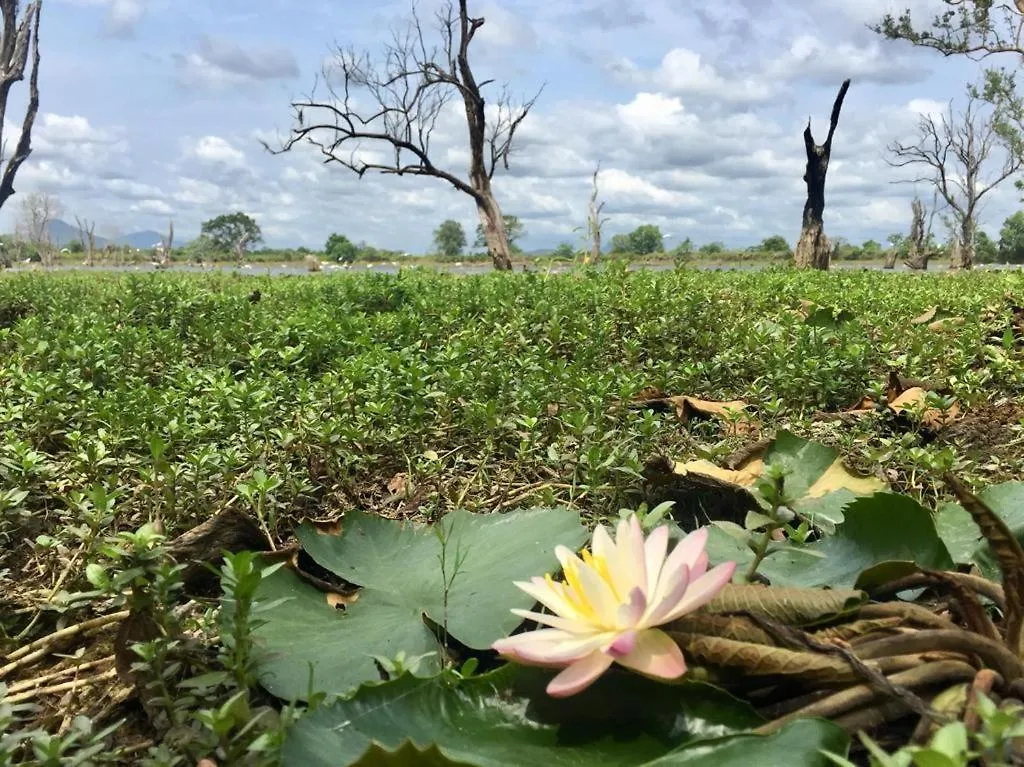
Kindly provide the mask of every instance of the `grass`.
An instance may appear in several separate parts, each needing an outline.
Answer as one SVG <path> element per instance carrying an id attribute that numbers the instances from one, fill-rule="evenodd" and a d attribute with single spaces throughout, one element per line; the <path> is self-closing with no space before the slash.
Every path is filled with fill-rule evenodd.
<path id="1" fill-rule="evenodd" d="M 172 538 L 229 506 L 254 515 L 279 546 L 300 517 L 329 519 L 352 507 L 391 516 L 433 519 L 457 507 L 486 512 L 531 505 L 567 505 L 597 518 L 645 501 L 644 463 L 653 456 L 720 459 L 756 438 L 783 428 L 839 448 L 850 463 L 931 504 L 945 492 L 938 477 L 951 467 L 972 482 L 988 483 L 1021 477 L 1024 463 L 1019 411 L 1007 401 L 1024 393 L 1024 372 L 1006 293 L 1024 299 L 1024 278 L 1016 273 L 914 275 L 855 272 L 632 272 L 616 267 L 557 276 L 529 273 L 460 277 L 424 272 L 272 278 L 217 274 L 0 274 L 0 650 L 6 652 L 58 627 L 87 617 L 98 602 L 85 574 L 111 537 L 154 521 Z M 890 370 L 948 387 L 968 411 L 954 438 L 895 430 L 881 416 L 850 423 L 816 417 L 817 412 L 841 410 L 881 387 Z M 712 399 L 745 399 L 758 423 L 758 434 L 734 434 L 714 420 L 681 425 L 674 415 L 621 407 L 647 387 Z M 848 311 L 854 319 L 834 328 L 809 325 L 797 310 L 802 300 Z M 936 305 L 965 321 L 938 331 L 910 321 Z M 61 716 L 53 700 L 40 720 Z"/>

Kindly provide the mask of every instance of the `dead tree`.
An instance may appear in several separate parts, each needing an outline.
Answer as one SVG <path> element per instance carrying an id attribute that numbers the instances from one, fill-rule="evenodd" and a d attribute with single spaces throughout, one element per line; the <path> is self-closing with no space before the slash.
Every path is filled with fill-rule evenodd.
<path id="1" fill-rule="evenodd" d="M 236 259 L 240 264 L 244 259 L 247 246 L 252 238 L 252 234 L 248 232 L 245 232 L 237 239 L 234 245 L 234 251 Z"/>
<path id="2" fill-rule="evenodd" d="M 54 219 L 60 216 L 62 211 L 62 205 L 57 197 L 43 192 L 32 192 L 20 200 L 20 219 L 17 229 L 24 234 L 24 239 L 35 248 L 41 262 L 45 265 L 50 265 L 52 261 L 53 250 L 50 233 L 50 226 Z"/>
<path id="3" fill-rule="evenodd" d="M 40 57 L 38 42 L 39 24 L 42 0 L 34 0 L 28 4 L 22 17 L 18 20 L 19 0 L 0 0 L 0 15 L 2 19 L 2 38 L 0 42 L 0 164 L 6 163 L 0 176 L 0 208 L 15 193 L 14 182 L 18 170 L 31 153 L 31 132 L 39 105 L 38 76 Z M 32 56 L 28 101 L 20 132 L 13 154 L 7 155 L 6 138 L 3 134 L 9 95 L 14 84 L 24 79 L 30 49 Z"/>
<path id="4" fill-rule="evenodd" d="M 941 116 L 922 115 L 919 122 L 917 142 L 912 144 L 892 143 L 888 149 L 891 156 L 887 161 L 892 167 L 918 167 L 923 169 L 922 174 L 912 179 L 903 179 L 895 183 L 927 182 L 950 209 L 956 223 L 957 236 L 960 246 L 951 254 L 950 269 L 970 269 L 973 265 L 974 240 L 980 200 L 992 189 L 1024 166 L 1024 154 L 1015 151 L 997 111 L 981 112 L 979 106 L 984 100 L 971 88 L 964 111 L 957 114 L 953 112 L 952 101 Z M 990 158 L 998 143 L 1006 149 L 1003 161 L 997 169 L 990 170 Z"/>
<path id="5" fill-rule="evenodd" d="M 322 79 L 328 98 L 317 100 L 316 89 L 307 99 L 291 103 L 296 119 L 290 136 L 278 149 L 265 148 L 275 154 L 289 150 L 303 140 L 319 149 L 326 163 L 336 163 L 362 176 L 368 171 L 397 175 L 427 176 L 442 179 L 474 200 L 495 269 L 511 270 L 511 250 L 500 207 L 492 189 L 492 180 L 499 165 L 508 170 L 515 134 L 540 94 L 518 106 L 513 103 L 507 89 L 503 89 L 487 115 L 482 89 L 494 80 L 478 81 L 471 67 L 469 51 L 475 36 L 486 20 L 469 16 L 468 0 L 458 0 L 458 9 L 450 2 L 436 15 L 441 44 L 429 46 L 414 6 L 411 20 L 404 32 L 396 32 L 384 51 L 383 64 L 373 64 L 368 54 L 339 49 L 333 69 L 325 67 Z M 447 105 L 456 97 L 463 102 L 468 130 L 470 163 L 467 177 L 438 166 L 431 154 L 431 142 L 435 127 Z M 365 157 L 358 154 L 362 142 L 385 146 L 388 157 Z M 359 91 L 365 95 L 357 100 L 352 91 Z"/>
<path id="6" fill-rule="evenodd" d="M 169 223 L 168 235 L 161 237 L 161 241 L 158 245 L 158 258 L 157 265 L 161 268 L 165 268 L 169 266 L 172 257 L 174 233 L 173 219 Z"/>
<path id="7" fill-rule="evenodd" d="M 599 162 L 593 174 L 593 188 L 589 203 L 587 228 L 590 242 L 590 254 L 583 259 L 585 264 L 592 263 L 596 264 L 601 256 L 602 240 L 602 228 L 608 217 L 602 218 L 601 214 L 604 208 L 605 202 L 597 202 L 599 192 L 598 177 L 600 170 Z"/>
<path id="8" fill-rule="evenodd" d="M 95 237 L 94 233 L 95 225 L 95 221 L 89 222 L 88 219 L 80 219 L 76 214 L 75 218 L 79 234 L 79 239 L 81 243 L 85 257 L 84 262 L 85 266 L 92 266 L 95 250 Z"/>
<path id="9" fill-rule="evenodd" d="M 908 249 L 904 262 L 907 267 L 913 270 L 926 270 L 932 253 L 926 248 L 925 219 L 925 211 L 923 203 L 918 197 L 911 202 L 912 216 L 910 231 L 908 239 Z"/>
<path id="10" fill-rule="evenodd" d="M 826 142 L 821 145 L 816 144 L 812 135 L 810 118 L 803 134 L 807 160 L 805 173 L 803 177 L 807 187 L 807 198 L 803 211 L 801 233 L 794 252 L 795 266 L 803 268 L 828 269 L 831 251 L 830 244 L 824 232 L 823 215 L 825 204 L 824 191 L 833 138 L 838 122 L 842 105 L 850 84 L 850 79 L 845 79 L 842 84 L 833 105 Z"/>

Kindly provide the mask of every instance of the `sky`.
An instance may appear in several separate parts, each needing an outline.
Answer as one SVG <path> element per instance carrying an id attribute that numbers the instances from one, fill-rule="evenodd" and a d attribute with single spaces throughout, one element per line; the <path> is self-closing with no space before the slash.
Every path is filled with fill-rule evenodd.
<path id="1" fill-rule="evenodd" d="M 518 134 L 509 169 L 495 175 L 495 190 L 503 210 L 525 223 L 524 249 L 551 247 L 565 241 L 581 246 L 593 170 L 599 162 L 606 237 L 650 222 L 662 228 L 668 248 L 685 238 L 743 248 L 776 233 L 795 241 L 805 197 L 803 129 L 810 116 L 815 137 L 823 142 L 835 93 L 845 77 L 853 78 L 836 134 L 826 190 L 826 232 L 856 242 L 908 229 L 912 196 L 932 202 L 927 184 L 893 183 L 911 176 L 886 164 L 886 144 L 913 137 L 920 114 L 940 111 L 980 74 L 979 65 L 882 39 L 866 26 L 887 11 L 910 7 L 927 19 L 939 0 L 734 0 L 728 3 L 695 3 L 673 0 L 470 0 L 470 12 L 486 19 L 471 51 L 476 77 L 506 84 L 518 99 L 544 89 Z M 41 25 L 40 111 L 33 137 L 34 152 L 18 174 L 16 191 L 56 194 L 70 223 L 77 216 L 96 221 L 96 235 L 112 236 L 174 224 L 178 243 L 197 235 L 202 221 L 238 209 L 256 218 L 270 247 L 321 247 L 332 231 L 381 247 L 418 253 L 430 249 L 432 230 L 445 218 L 458 219 L 472 236 L 478 220 L 473 200 L 438 179 L 354 174 L 338 165 L 324 165 L 313 147 L 271 156 L 259 140 L 277 145 L 293 127 L 290 101 L 308 95 L 318 74 L 341 47 L 377 53 L 409 15 L 409 0 L 45 0 Z M 468 163 L 465 120 L 456 103 L 439 121 L 431 144 L 438 165 L 464 177 Z M 1005 217 L 1019 208 L 1019 192 L 1008 182 L 989 194 L 980 225 L 994 235 Z M 25 103 L 25 83 L 16 85 L 6 117 L 8 141 Z M 0 231 L 11 230 L 18 214 L 17 194 L 0 211 Z M 420 13 L 428 25 L 439 0 L 419 0 Z"/>

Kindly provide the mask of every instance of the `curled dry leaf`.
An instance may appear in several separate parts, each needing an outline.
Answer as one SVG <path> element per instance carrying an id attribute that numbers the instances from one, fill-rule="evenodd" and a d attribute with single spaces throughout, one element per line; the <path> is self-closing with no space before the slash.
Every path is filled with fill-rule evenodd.
<path id="1" fill-rule="evenodd" d="M 919 412 L 924 408 L 928 393 L 932 391 L 942 393 L 945 389 L 932 382 L 903 377 L 894 371 L 890 373 L 886 386 L 887 405 L 883 408 L 874 399 L 866 396 L 839 416 L 856 417 L 885 408 L 896 416 L 904 416 L 912 412 Z M 955 421 L 961 416 L 961 408 L 955 400 L 949 408 L 926 407 L 921 416 L 920 425 L 923 429 L 933 432 L 939 431 Z"/>
<path id="2" fill-rule="evenodd" d="M 916 325 L 926 324 L 930 331 L 939 331 L 954 327 L 962 326 L 965 321 L 964 317 L 955 315 L 951 312 L 936 306 L 934 306 L 919 316 L 911 320 L 909 324 Z"/>
<path id="3" fill-rule="evenodd" d="M 738 434 L 747 434 L 756 430 L 756 422 L 744 411 L 748 404 L 742 400 L 719 401 L 707 400 L 687 395 L 670 396 L 655 388 L 651 387 L 640 391 L 629 406 L 635 409 L 648 409 L 660 412 L 674 412 L 679 421 L 684 424 L 699 418 L 710 418 L 726 420 L 729 426 L 728 432 Z"/>
<path id="4" fill-rule="evenodd" d="M 947 410 L 932 407 L 925 410 L 921 418 L 921 425 L 928 430 L 937 431 L 950 424 L 960 416 L 961 411 L 958 403 L 954 402 Z M 888 408 L 898 414 L 903 414 L 909 410 L 918 409 L 925 401 L 927 393 L 922 387 L 915 387 L 905 391 L 889 403 Z"/>

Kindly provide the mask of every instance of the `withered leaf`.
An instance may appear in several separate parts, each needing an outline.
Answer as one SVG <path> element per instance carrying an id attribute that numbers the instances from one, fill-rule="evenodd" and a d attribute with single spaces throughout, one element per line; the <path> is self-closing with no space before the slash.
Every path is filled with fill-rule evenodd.
<path id="1" fill-rule="evenodd" d="M 852 589 L 827 589 L 766 586 L 750 584 L 728 584 L 703 608 L 707 612 L 719 614 L 726 613 L 750 613 L 770 618 L 789 625 L 809 625 L 856 611 L 868 599 L 865 592 Z"/>
<path id="2" fill-rule="evenodd" d="M 844 682 L 858 677 L 846 659 L 831 655 L 806 651 L 799 651 L 715 637 L 669 631 L 669 633 L 685 653 L 698 660 L 701 664 L 740 669 L 748 676 L 786 676 L 814 682 Z"/>

